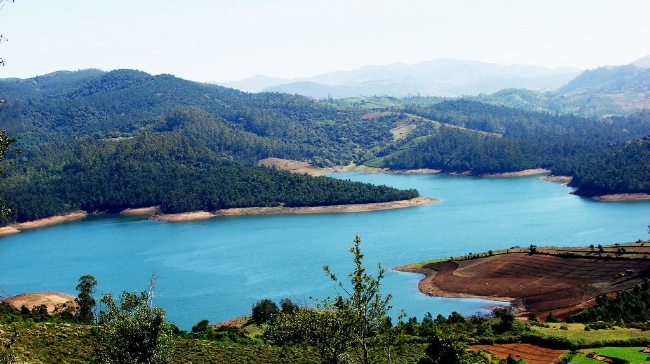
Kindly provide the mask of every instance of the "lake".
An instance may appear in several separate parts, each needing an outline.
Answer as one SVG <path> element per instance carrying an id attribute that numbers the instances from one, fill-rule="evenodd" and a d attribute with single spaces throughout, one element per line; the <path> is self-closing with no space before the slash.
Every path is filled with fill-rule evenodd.
<path id="1" fill-rule="evenodd" d="M 0 288 L 11 294 L 38 291 L 59 291 L 76 295 L 75 287 L 80 276 L 91 273 L 98 281 L 96 297 L 103 293 L 146 290 L 151 273 L 157 276 L 155 304 L 166 309 L 169 319 L 182 329 L 188 330 L 201 319 L 218 322 L 248 313 L 257 300 L 269 298 L 277 302 L 286 297 L 299 304 L 311 305 L 310 297 L 322 298 L 337 294 L 337 288 L 321 269 L 326 263 L 342 279 L 353 269 L 352 256 L 347 250 L 356 235 L 361 236 L 366 265 L 374 275 L 378 261 L 387 268 L 418 261 L 517 246 L 539 245 L 572 246 L 623 243 L 648 238 L 647 227 L 650 222 L 650 202 L 596 202 L 569 194 L 571 189 L 558 183 L 542 181 L 534 177 L 487 179 L 439 174 L 425 175 L 398 175 L 338 173 L 333 177 L 420 190 L 421 195 L 442 199 L 440 203 L 410 208 L 362 213 L 223 217 L 202 221 L 175 223 L 112 215 L 93 216 L 83 220 L 0 238 Z M 382 285 L 382 292 L 394 294 L 393 306 L 421 319 L 426 312 L 447 315 L 455 310 L 469 316 L 494 303 L 475 299 L 432 298 L 417 292 L 419 275 L 388 271 Z"/>

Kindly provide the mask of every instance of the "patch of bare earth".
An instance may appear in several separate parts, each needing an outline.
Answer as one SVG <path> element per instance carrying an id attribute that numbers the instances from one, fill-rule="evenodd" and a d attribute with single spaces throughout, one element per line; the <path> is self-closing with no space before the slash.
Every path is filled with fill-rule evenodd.
<path id="1" fill-rule="evenodd" d="M 558 182 L 567 185 L 572 181 L 572 177 L 570 176 L 565 176 L 547 175 L 549 176 L 545 176 L 538 178 L 541 180 L 553 182 Z"/>
<path id="2" fill-rule="evenodd" d="M 616 194 L 597 196 L 591 199 L 598 201 L 610 202 L 631 201 L 646 201 L 650 200 L 650 194 L 640 193 L 636 193 L 632 194 Z"/>
<path id="3" fill-rule="evenodd" d="M 313 166 L 309 163 L 304 161 L 300 161 L 277 158 L 266 158 L 258 161 L 257 165 L 260 166 L 282 170 L 292 173 L 314 175 L 314 176 L 321 175 L 332 172 L 332 170 L 324 168 L 318 168 Z"/>
<path id="4" fill-rule="evenodd" d="M 540 319 L 544 319 L 550 312 L 561 318 L 593 303 L 593 298 L 600 294 L 613 292 L 634 287 L 650 276 L 650 260 L 599 259 L 578 257 L 570 258 L 553 255 L 521 253 L 510 253 L 465 260 L 428 263 L 418 267 L 398 267 L 397 270 L 419 273 L 426 275 L 419 283 L 419 290 L 428 295 L 458 297 L 478 297 L 496 300 L 505 300 L 517 303 L 526 311 L 533 313 Z M 642 251 L 646 246 L 638 246 Z"/>
<path id="5" fill-rule="evenodd" d="M 217 215 L 213 213 L 205 211 L 198 211 L 194 212 L 189 212 L 173 214 L 162 214 L 153 216 L 153 219 L 161 221 L 172 222 L 178 222 L 193 221 L 209 219 Z"/>
<path id="6" fill-rule="evenodd" d="M 510 344 L 480 345 L 474 345 L 470 346 L 470 350 L 478 351 L 485 350 L 495 355 L 500 359 L 506 359 L 509 355 L 518 360 L 524 359 L 528 364 L 545 364 L 552 363 L 564 353 L 565 350 L 551 349 L 529 344 L 515 343 Z"/>
<path id="7" fill-rule="evenodd" d="M 520 171 L 500 173 L 486 174 L 482 175 L 482 177 L 495 178 L 515 177 L 519 177 L 537 175 L 548 173 L 551 171 L 546 169 L 540 168 L 535 169 L 529 169 Z"/>
<path id="8" fill-rule="evenodd" d="M 362 116 L 362 119 L 367 120 L 369 120 L 379 118 L 384 116 L 388 116 L 396 114 L 395 112 L 369 112 L 371 113 L 367 113 Z"/>
<path id="9" fill-rule="evenodd" d="M 124 209 L 124 210 L 120 212 L 120 214 L 125 215 L 154 215 L 159 213 L 160 211 L 160 207 L 158 206 L 153 206 L 149 207 L 133 208 Z"/>
<path id="10" fill-rule="evenodd" d="M 6 299 L 3 301 L 18 309 L 24 306 L 31 310 L 36 306 L 45 305 L 50 313 L 52 313 L 57 305 L 68 304 L 76 307 L 75 297 L 67 294 L 55 292 L 37 292 L 33 293 L 26 293 L 13 296 Z"/>

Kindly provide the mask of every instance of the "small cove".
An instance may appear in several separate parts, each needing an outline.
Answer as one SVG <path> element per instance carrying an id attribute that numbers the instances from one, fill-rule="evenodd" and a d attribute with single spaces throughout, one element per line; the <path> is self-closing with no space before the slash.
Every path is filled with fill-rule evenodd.
<path id="1" fill-rule="evenodd" d="M 463 176 L 431 175 L 393 175 L 350 173 L 335 173 L 334 177 L 404 188 L 417 188 L 422 195 L 441 199 L 440 203 L 404 209 L 342 214 L 286 215 L 221 217 L 200 221 L 173 223 L 148 220 L 136 217 L 104 215 L 0 238 L 0 251 L 4 266 L 0 273 L 0 288 L 14 294 L 30 291 L 59 291 L 74 294 L 77 281 L 82 274 L 93 274 L 99 282 L 97 293 L 145 290 L 152 272 L 157 276 L 156 304 L 165 308 L 171 321 L 186 330 L 201 319 L 217 322 L 248 313 L 257 300 L 270 298 L 276 301 L 287 297 L 300 304 L 311 304 L 309 297 L 321 298 L 336 294 L 336 288 L 321 269 L 327 263 L 341 279 L 352 269 L 351 256 L 347 250 L 356 234 L 361 236 L 366 265 L 371 273 L 378 262 L 387 268 L 423 260 L 517 246 L 540 245 L 570 246 L 619 243 L 649 238 L 646 231 L 650 216 L 650 202 L 595 202 L 569 194 L 570 189 L 557 183 L 541 181 L 534 177 L 483 179 Z M 417 292 L 418 275 L 388 271 L 381 290 L 394 295 L 393 306 L 421 319 L 426 312 L 446 315 L 455 310 L 469 316 L 492 302 L 470 299 L 431 298 Z"/>

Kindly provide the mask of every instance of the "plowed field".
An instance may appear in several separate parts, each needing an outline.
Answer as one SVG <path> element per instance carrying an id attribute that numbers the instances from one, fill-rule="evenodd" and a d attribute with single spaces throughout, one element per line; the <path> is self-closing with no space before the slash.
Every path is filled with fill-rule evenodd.
<path id="1" fill-rule="evenodd" d="M 506 359 L 509 355 L 518 360 L 523 359 L 529 364 L 546 364 L 551 363 L 564 353 L 564 350 L 550 349 L 528 344 L 513 343 L 513 344 L 480 345 L 470 346 L 470 349 L 475 351 L 484 350 L 494 354 L 501 359 Z"/>
<path id="2" fill-rule="evenodd" d="M 644 279 L 650 277 L 650 260 L 595 259 L 591 258 L 568 258 L 551 255 L 520 253 L 511 253 L 466 260 L 430 263 L 418 268 L 404 270 L 426 274 L 419 285 L 420 291 L 432 295 L 464 297 L 471 296 L 513 301 L 523 305 L 525 309 L 543 319 L 550 312 L 561 318 L 581 307 L 589 306 L 597 295 L 613 292 L 633 287 Z"/>

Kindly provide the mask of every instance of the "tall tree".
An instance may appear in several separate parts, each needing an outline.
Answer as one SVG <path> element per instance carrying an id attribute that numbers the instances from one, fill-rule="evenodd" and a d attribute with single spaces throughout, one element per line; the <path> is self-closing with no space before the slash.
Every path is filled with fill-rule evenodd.
<path id="1" fill-rule="evenodd" d="M 343 290 L 344 294 L 322 301 L 317 305 L 321 308 L 338 312 L 341 318 L 349 323 L 350 335 L 352 339 L 351 346 L 359 362 L 366 364 L 374 361 L 372 357 L 378 355 L 377 349 L 378 337 L 382 332 L 390 329 L 388 311 L 393 307 L 389 305 L 392 295 L 383 296 L 380 291 L 380 285 L 386 271 L 379 263 L 377 276 L 373 277 L 367 273 L 363 263 L 364 255 L 360 249 L 361 239 L 357 235 L 354 240 L 354 244 L 349 250 L 353 255 L 353 259 L 355 266 L 354 270 L 349 275 L 351 288 L 345 285 L 331 270 L 326 264 L 323 268 L 330 278 L 334 282 Z"/>
<path id="2" fill-rule="evenodd" d="M 75 300 L 79 306 L 79 309 L 76 316 L 78 321 L 83 323 L 90 324 L 94 322 L 94 309 L 96 305 L 96 301 L 92 295 L 94 293 L 97 282 L 95 278 L 91 275 L 85 275 L 80 278 L 76 288 L 79 293 Z"/>

